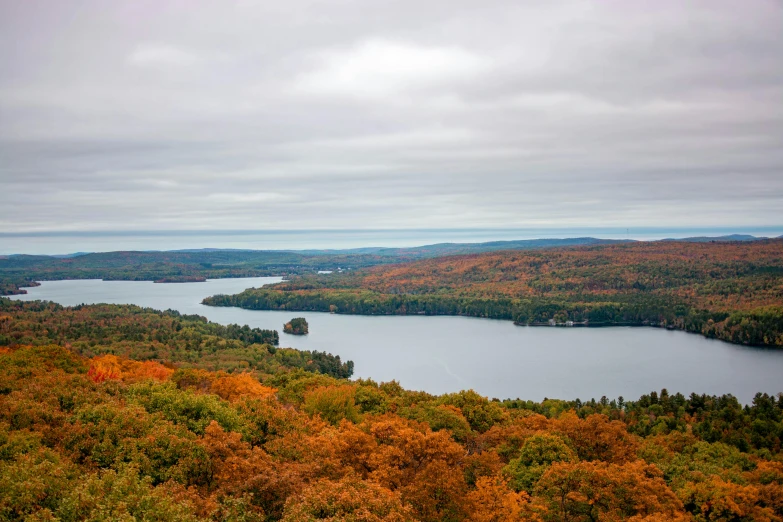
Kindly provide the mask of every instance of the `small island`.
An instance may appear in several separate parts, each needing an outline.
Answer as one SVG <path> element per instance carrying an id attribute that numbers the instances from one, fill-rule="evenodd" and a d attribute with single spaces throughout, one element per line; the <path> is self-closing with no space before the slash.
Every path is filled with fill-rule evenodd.
<path id="1" fill-rule="evenodd" d="M 284 325 L 283 329 L 284 333 L 296 335 L 306 335 L 309 331 L 307 322 L 305 318 L 300 317 L 298 318 L 294 318 L 290 321 Z"/>

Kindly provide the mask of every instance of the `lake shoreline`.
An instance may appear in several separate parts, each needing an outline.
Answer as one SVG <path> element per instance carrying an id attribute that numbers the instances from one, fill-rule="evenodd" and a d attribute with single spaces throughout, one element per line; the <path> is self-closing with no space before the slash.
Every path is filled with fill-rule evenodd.
<path id="1" fill-rule="evenodd" d="M 546 398 L 634 397 L 664 388 L 688 395 L 692 393 L 714 395 L 732 394 L 743 404 L 750 404 L 756 392 L 780 393 L 779 376 L 783 374 L 783 351 L 760 349 L 660 328 L 602 327 L 580 327 L 518 328 L 510 320 L 464 315 L 375 315 L 283 310 L 266 311 L 201 305 L 204 296 L 237 293 L 246 288 L 270 285 L 281 280 L 277 278 L 220 278 L 196 285 L 125 281 L 75 280 L 45 282 L 27 295 L 13 296 L 9 300 L 53 302 L 66 306 L 103 303 L 128 304 L 159 310 L 173 309 L 184 315 L 197 315 L 221 325 L 238 324 L 254 328 L 278 330 L 294 316 L 305 317 L 311 328 L 308 336 L 286 336 L 281 344 L 301 350 L 331 353 L 355 362 L 354 377 L 383 382 L 398 381 L 402 387 L 440 394 L 472 389 L 487 397 L 538 399 Z M 150 333 L 140 332 L 145 339 Z"/>
<path id="2" fill-rule="evenodd" d="M 680 331 L 690 334 L 694 334 L 706 339 L 717 340 L 731 345 L 775 351 L 783 351 L 783 347 L 735 342 L 707 335 L 699 331 L 695 331 L 669 324 L 661 324 L 650 321 L 632 322 L 601 322 L 589 321 L 579 322 L 569 321 L 556 323 L 544 322 L 525 323 L 514 321 L 509 318 L 498 318 L 467 314 L 437 314 L 420 312 L 412 313 L 397 313 L 375 314 L 350 313 L 328 310 L 297 308 L 256 308 L 234 305 L 211 304 L 205 301 L 215 296 L 206 296 L 200 303 L 206 306 L 215 307 L 234 307 L 246 310 L 269 311 L 315 312 L 351 316 L 394 316 L 465 317 L 498 321 L 510 321 L 516 326 L 521 326 L 559 328 L 578 328 L 647 327 L 672 331 Z M 244 279 L 243 277 L 227 276 L 228 277 L 204 278 L 199 277 L 193 280 L 142 280 L 97 278 L 93 279 L 62 279 L 33 281 L 28 286 L 20 287 L 18 293 L 4 296 L 9 297 L 28 294 L 26 288 L 40 287 L 43 282 L 63 281 L 148 282 L 159 284 L 203 283 L 211 281 Z M 281 283 L 287 280 L 285 275 L 258 277 L 279 277 Z"/>
<path id="3" fill-rule="evenodd" d="M 420 311 L 413 313 L 354 313 L 320 308 L 288 307 L 273 308 L 269 307 L 250 307 L 235 303 L 215 304 L 214 298 L 218 296 L 211 296 L 202 300 L 202 305 L 214 307 L 232 307 L 246 310 L 259 311 L 312 312 L 351 316 L 384 317 L 391 317 L 395 316 L 406 317 L 422 316 L 427 317 L 461 317 L 481 319 L 487 319 L 495 321 L 511 322 L 516 326 L 522 327 L 526 326 L 538 328 L 597 328 L 630 327 L 638 328 L 647 327 L 672 331 L 678 331 L 696 335 L 702 338 L 720 341 L 735 346 L 742 346 L 759 349 L 778 351 L 783 351 L 783 347 L 730 341 L 675 325 L 649 321 L 600 322 L 592 321 L 577 322 L 569 321 L 556 323 L 548 322 L 541 322 L 527 323 L 519 322 L 507 317 L 490 317 L 479 315 L 465 314 L 429 313 Z"/>

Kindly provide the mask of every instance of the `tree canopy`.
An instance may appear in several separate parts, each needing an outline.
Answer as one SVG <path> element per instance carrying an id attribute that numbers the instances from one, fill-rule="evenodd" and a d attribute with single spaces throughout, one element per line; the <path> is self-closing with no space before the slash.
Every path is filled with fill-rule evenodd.
<path id="1" fill-rule="evenodd" d="M 393 265 L 379 266 L 325 277 L 312 275 L 292 277 L 290 281 L 229 296 L 221 295 L 204 299 L 204 304 L 258 309 L 316 311 L 352 314 L 394 314 L 461 315 L 512 320 L 521 325 L 647 325 L 685 330 L 739 344 L 783 347 L 783 239 L 749 242 L 718 242 L 712 243 L 664 242 L 636 243 L 526 251 L 511 251 L 441 257 Z"/>
<path id="2" fill-rule="evenodd" d="M 333 356 L 331 371 L 320 371 L 315 355 L 254 343 L 252 332 L 227 328 L 221 330 L 200 319 L 130 307 L 104 305 L 69 309 L 46 303 L 19 303 L 0 300 L 0 330 L 5 341 L 0 350 L 0 520 L 315 521 L 495 521 L 692 520 L 783 521 L 783 396 L 758 395 L 745 407 L 732 396 L 681 395 L 664 389 L 633 400 L 490 400 L 471 390 L 437 396 L 367 379 L 348 380 Z M 213 336 L 234 352 L 228 359 L 206 357 Z M 201 347 L 206 360 L 194 363 L 184 356 Z M 151 345 L 177 361 L 148 357 Z M 136 336 L 149 329 L 153 338 Z"/>
<path id="3" fill-rule="evenodd" d="M 299 317 L 291 319 L 288 323 L 285 323 L 283 331 L 286 333 L 296 335 L 305 335 L 309 333 L 309 326 L 305 318 Z"/>

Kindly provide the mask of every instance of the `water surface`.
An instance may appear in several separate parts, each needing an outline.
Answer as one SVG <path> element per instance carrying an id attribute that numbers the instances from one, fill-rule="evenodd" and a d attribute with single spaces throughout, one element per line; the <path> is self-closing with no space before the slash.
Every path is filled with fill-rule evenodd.
<path id="1" fill-rule="evenodd" d="M 258 311 L 200 305 L 202 298 L 219 293 L 235 294 L 247 288 L 278 282 L 280 278 L 211 279 L 203 283 L 160 284 L 140 282 L 90 280 L 45 282 L 14 298 L 25 300 L 46 299 L 65 305 L 101 303 L 131 304 L 201 315 L 221 324 L 235 323 L 280 331 L 280 345 L 329 352 L 355 362 L 355 377 L 369 377 L 379 381 L 398 380 L 405 388 L 419 389 L 438 394 L 472 388 L 488 397 L 540 400 L 544 398 L 583 399 L 624 396 L 628 400 L 661 388 L 684 393 L 733 394 L 748 404 L 756 392 L 777 393 L 783 391 L 783 350 L 758 349 L 734 345 L 683 332 L 639 327 L 581 328 L 519 327 L 508 321 L 443 316 L 356 316 L 309 312 Z M 297 315 L 307 318 L 311 333 L 305 337 L 282 334 L 282 325 Z"/>

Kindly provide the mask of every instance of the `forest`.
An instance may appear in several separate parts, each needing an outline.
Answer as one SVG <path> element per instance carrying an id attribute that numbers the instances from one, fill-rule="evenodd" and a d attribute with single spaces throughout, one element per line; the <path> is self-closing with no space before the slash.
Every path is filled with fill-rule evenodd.
<path id="1" fill-rule="evenodd" d="M 449 243 L 407 248 L 362 248 L 338 250 L 265 251 L 259 250 L 223 250 L 215 249 L 168 251 L 126 251 L 57 256 L 33 255 L 0 255 L 0 295 L 12 295 L 26 292 L 22 287 L 34 285 L 41 280 L 87 279 L 154 281 L 163 283 L 201 281 L 208 278 L 279 276 L 311 273 L 321 270 L 349 270 L 382 264 L 396 263 L 426 258 L 463 253 L 493 251 L 503 249 L 538 249 L 556 246 L 611 243 L 615 241 L 586 237 L 565 239 L 546 239 L 473 243 Z"/>
<path id="2" fill-rule="evenodd" d="M 252 342 L 259 333 L 230 327 L 219 331 L 196 319 L 132 308 L 83 307 L 71 311 L 40 303 L 9 306 L 1 299 L 4 347 L 0 348 L 0 520 L 64 521 L 101 520 L 202 521 L 454 521 L 783 521 L 783 398 L 758 394 L 751 405 L 741 406 L 733 396 L 685 396 L 663 390 L 627 402 L 623 398 L 564 401 L 489 400 L 470 390 L 438 396 L 403 389 L 398 383 L 345 378 L 275 358 L 283 350 Z M 147 357 L 151 347 L 161 345 L 181 359 L 177 344 L 209 354 L 212 337 L 227 344 L 228 360 L 207 357 L 197 365 L 185 359 L 176 364 Z M 99 332 L 106 334 L 92 347 L 87 339 Z M 240 344 L 246 348 L 244 355 L 232 350 Z M 149 325 L 152 339 L 143 335 Z"/>
<path id="3" fill-rule="evenodd" d="M 333 354 L 280 347 L 278 331 L 212 323 L 202 317 L 127 305 L 86 305 L 67 307 L 48 302 L 22 302 L 0 297 L 0 521 L 131 521 L 359 522 L 752 521 L 783 522 L 783 395 L 758 394 L 745 406 L 732 396 L 686 395 L 664 389 L 636 398 L 613 397 L 561 399 L 487 398 L 470 389 L 438 396 L 404 388 L 398 383 L 352 378 L 353 363 Z M 210 298 L 211 304 L 321 310 L 342 313 L 445 313 L 507 318 L 526 325 L 586 321 L 590 324 L 659 324 L 756 345 L 780 338 L 782 241 L 747 243 L 665 243 L 600 245 L 450 256 L 320 275 L 302 274 L 272 288 Z"/>
<path id="4" fill-rule="evenodd" d="M 207 278 L 278 276 L 324 270 L 335 270 L 339 267 L 356 268 L 374 265 L 388 258 L 362 254 L 349 255 L 335 254 L 315 255 L 292 252 L 259 251 L 206 250 L 202 251 L 162 252 L 119 252 L 93 253 L 69 257 L 18 255 L 0 257 L 0 295 L 10 295 L 24 292 L 23 286 L 30 286 L 40 280 L 91 279 L 169 282 L 187 282 L 202 281 Z"/>
<path id="5" fill-rule="evenodd" d="M 234 325 L 223 326 L 196 315 L 183 315 L 174 310 L 161 311 L 129 305 L 87 305 L 64 307 L 54 303 L 37 301 L 25 302 L 0 298 L 0 346 L 56 344 L 67 347 L 76 353 L 86 357 L 109 355 L 138 360 L 153 360 L 182 367 L 218 371 L 252 370 L 261 374 L 275 373 L 281 368 L 300 368 L 340 378 L 350 377 L 353 372 L 353 361 L 342 362 L 338 356 L 316 351 L 301 351 L 288 348 L 278 348 L 279 336 L 277 331 Z"/>
<path id="6" fill-rule="evenodd" d="M 301 275 L 276 285 L 246 291 L 232 296 L 218 295 L 205 299 L 203 303 L 215 306 L 237 306 L 252 309 L 271 309 L 358 314 L 390 314 L 463 315 L 511 320 L 521 325 L 581 325 L 585 326 L 646 325 L 679 329 L 739 344 L 783 347 L 783 239 L 746 242 L 644 242 L 446 256 L 398 264 L 376 266 L 341 274 Z"/>

